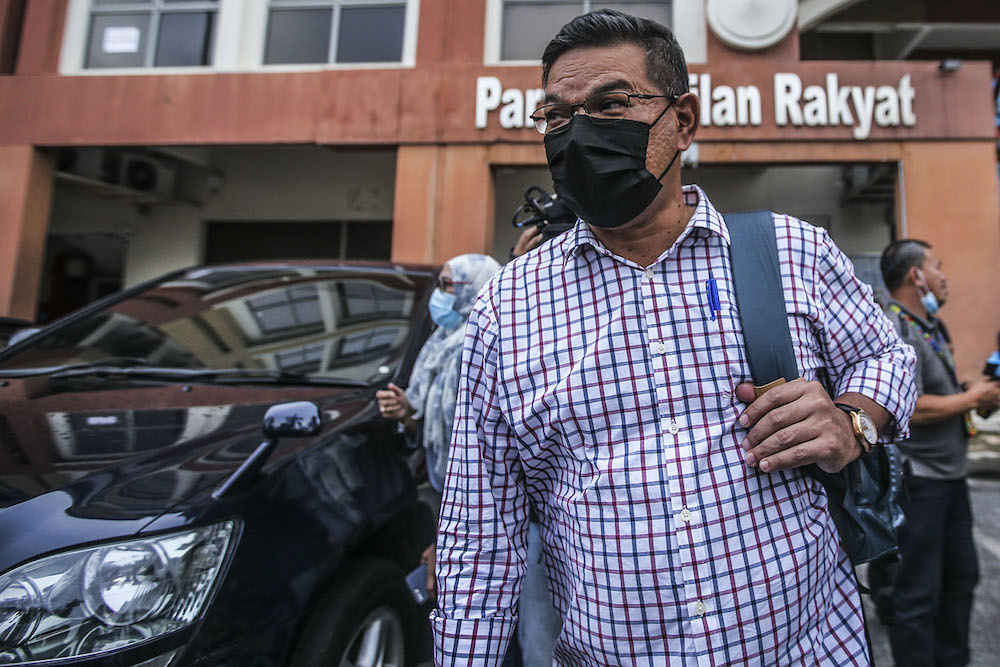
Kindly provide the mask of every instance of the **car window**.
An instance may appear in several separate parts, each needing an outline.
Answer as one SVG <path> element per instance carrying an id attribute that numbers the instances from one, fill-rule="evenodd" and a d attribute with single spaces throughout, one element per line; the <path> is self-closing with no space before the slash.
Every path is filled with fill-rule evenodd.
<path id="1" fill-rule="evenodd" d="M 160 284 L 87 316 L 79 317 L 36 336 L 29 348 L 0 362 L 2 368 L 60 365 L 117 358 L 143 359 L 147 365 L 182 368 L 236 368 L 277 370 L 299 375 L 322 376 L 372 382 L 394 373 L 412 329 L 417 326 L 420 309 L 416 307 L 428 290 L 432 275 L 412 275 L 399 272 L 307 268 L 276 271 L 273 267 L 254 271 L 243 267 L 239 269 L 201 269 Z"/>

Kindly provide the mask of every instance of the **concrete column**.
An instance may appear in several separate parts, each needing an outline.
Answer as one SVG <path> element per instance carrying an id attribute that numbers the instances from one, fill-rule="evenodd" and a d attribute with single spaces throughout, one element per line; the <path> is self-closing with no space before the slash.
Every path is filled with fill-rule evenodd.
<path id="1" fill-rule="evenodd" d="M 959 378 L 965 380 L 978 375 L 988 354 L 995 348 L 1000 321 L 1000 198 L 998 188 L 996 148 L 993 141 L 957 142 L 907 142 L 903 147 L 903 194 L 905 205 L 905 236 L 930 242 L 937 257 L 942 259 L 950 290 L 949 302 L 941 309 L 941 317 L 947 324 L 954 340 Z"/>
<path id="2" fill-rule="evenodd" d="M 65 19 L 69 0 L 32 0 L 26 3 L 16 69 L 18 74 L 41 74 L 57 72 Z"/>
<path id="3" fill-rule="evenodd" d="M 0 146 L 0 315 L 35 319 L 53 189 L 54 159 L 30 146 Z"/>
<path id="4" fill-rule="evenodd" d="M 494 196 L 493 180 L 488 159 L 488 147 L 476 145 L 460 146 L 402 146 L 398 149 L 392 247 L 393 261 L 441 263 L 459 254 L 475 252 L 488 254 L 492 252 Z"/>

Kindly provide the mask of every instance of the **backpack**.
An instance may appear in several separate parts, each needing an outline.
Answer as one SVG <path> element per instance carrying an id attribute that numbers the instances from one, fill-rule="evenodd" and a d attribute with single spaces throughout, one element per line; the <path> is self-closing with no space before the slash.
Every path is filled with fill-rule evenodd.
<path id="1" fill-rule="evenodd" d="M 731 235 L 730 254 L 736 300 L 752 377 L 758 396 L 771 387 L 799 377 L 784 301 L 773 214 L 769 210 L 724 214 Z M 871 452 L 858 458 L 836 474 L 825 473 L 816 465 L 806 466 L 807 473 L 822 483 L 828 494 L 830 510 L 841 537 L 842 544 L 852 563 L 858 565 L 898 551 L 897 530 L 904 518 L 898 503 L 901 474 L 899 456 L 894 444 L 873 447 Z"/>

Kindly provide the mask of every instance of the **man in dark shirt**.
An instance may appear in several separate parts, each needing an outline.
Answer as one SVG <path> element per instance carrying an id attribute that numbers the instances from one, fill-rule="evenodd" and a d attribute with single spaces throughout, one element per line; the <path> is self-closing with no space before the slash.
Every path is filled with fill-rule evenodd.
<path id="1" fill-rule="evenodd" d="M 969 662 L 968 637 L 973 591 L 978 579 L 978 565 L 972 533 L 972 522 L 967 485 L 966 453 L 971 426 L 969 415 L 972 410 L 994 408 L 1000 404 L 1000 384 L 981 378 L 964 389 L 957 377 L 947 334 L 935 313 L 946 303 L 949 291 L 941 262 L 926 242 L 908 239 L 889 244 L 881 256 L 882 277 L 893 298 L 886 309 L 904 341 L 913 346 L 917 357 L 916 385 L 918 395 L 909 439 L 900 445 L 905 464 L 903 509 L 907 520 L 900 532 L 900 561 L 893 599 L 895 617 L 889 632 L 896 665 L 965 665 Z"/>

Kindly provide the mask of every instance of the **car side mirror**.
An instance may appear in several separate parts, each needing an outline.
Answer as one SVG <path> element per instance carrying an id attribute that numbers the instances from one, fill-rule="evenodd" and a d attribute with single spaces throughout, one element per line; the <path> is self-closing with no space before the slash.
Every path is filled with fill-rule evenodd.
<path id="1" fill-rule="evenodd" d="M 269 439 L 275 439 L 289 437 L 308 437 L 316 435 L 321 430 L 321 421 L 319 408 L 313 403 L 308 401 L 299 401 L 275 405 L 268 409 L 264 416 L 262 429 L 265 437 Z"/>
<path id="2" fill-rule="evenodd" d="M 321 420 L 319 408 L 314 403 L 307 401 L 300 401 L 274 405 L 265 412 L 262 428 L 265 440 L 240 466 L 213 491 L 212 498 L 216 500 L 239 493 L 252 486 L 260 476 L 262 468 L 276 448 L 281 437 L 307 437 L 317 435 L 321 429 Z"/>

